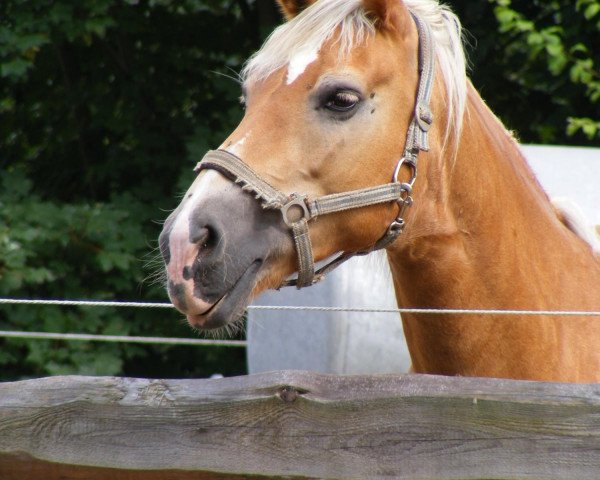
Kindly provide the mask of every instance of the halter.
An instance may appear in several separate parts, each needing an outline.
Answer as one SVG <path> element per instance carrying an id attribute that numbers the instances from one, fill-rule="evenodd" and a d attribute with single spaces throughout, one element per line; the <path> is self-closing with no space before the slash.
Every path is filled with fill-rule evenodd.
<path id="1" fill-rule="evenodd" d="M 243 190 L 253 193 L 264 209 L 279 209 L 285 223 L 292 231 L 298 258 L 298 278 L 284 281 L 281 286 L 294 286 L 300 288 L 312 285 L 323 279 L 326 274 L 353 256 L 364 255 L 376 250 L 384 248 L 396 240 L 403 231 L 405 224 L 403 217 L 406 209 L 412 205 L 412 188 L 417 176 L 417 162 L 419 151 L 429 151 L 428 132 L 434 119 L 429 106 L 434 73 L 434 56 L 431 30 L 428 24 L 411 12 L 417 27 L 419 39 L 419 80 L 413 117 L 409 126 L 403 155 L 397 163 L 392 176 L 392 182 L 384 185 L 328 195 L 311 200 L 305 195 L 294 193 L 287 195 L 268 183 L 241 159 L 228 151 L 220 150 L 209 151 L 195 168 L 196 172 L 206 169 L 215 169 L 234 182 L 242 185 Z M 369 248 L 355 252 L 342 252 L 327 264 L 315 271 L 314 259 L 308 229 L 308 222 L 318 216 L 388 202 L 397 202 L 399 209 L 398 214 L 389 226 L 385 234 Z M 406 182 L 400 182 L 398 178 L 400 171 L 405 165 L 410 171 L 410 179 Z"/>

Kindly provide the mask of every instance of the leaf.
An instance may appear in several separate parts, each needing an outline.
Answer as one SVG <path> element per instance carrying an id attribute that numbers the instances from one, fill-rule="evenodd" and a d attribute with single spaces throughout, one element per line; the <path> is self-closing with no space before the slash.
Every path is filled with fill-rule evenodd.
<path id="1" fill-rule="evenodd" d="M 13 45 L 19 52 L 24 53 L 32 49 L 38 49 L 49 42 L 49 39 L 47 35 L 42 33 L 37 33 L 33 34 L 29 34 L 21 35 L 17 37 L 13 40 Z"/>
<path id="2" fill-rule="evenodd" d="M 575 61 L 570 70 L 570 78 L 572 82 L 576 83 L 580 83 L 587 84 L 591 82 L 593 78 L 593 60 L 589 58 L 587 59 L 582 59 Z"/>
<path id="3" fill-rule="evenodd" d="M 600 13 L 600 3 L 591 3 L 585 8 L 584 13 L 584 17 L 588 20 L 590 20 Z"/>
<path id="4" fill-rule="evenodd" d="M 54 280 L 54 276 L 51 271 L 42 267 L 37 268 L 32 268 L 27 270 L 24 278 L 27 284 L 40 284 Z"/>
<path id="5" fill-rule="evenodd" d="M 33 65 L 32 61 L 21 58 L 17 58 L 0 64 L 0 77 L 8 77 L 19 78 L 24 76 Z"/>
<path id="6" fill-rule="evenodd" d="M 582 44 L 584 43 L 579 42 L 571 47 L 570 49 L 570 53 L 572 54 L 581 53 L 587 53 L 590 51 L 589 50 L 586 45 Z"/>
<path id="7" fill-rule="evenodd" d="M 569 117 L 568 119 L 566 132 L 570 136 L 574 135 L 579 131 L 583 131 L 581 132 L 591 140 L 598 135 L 600 138 L 600 121 L 595 121 L 590 118 L 579 118 Z"/>
<path id="8" fill-rule="evenodd" d="M 116 26 L 115 22 L 112 18 L 108 17 L 102 17 L 100 18 L 92 18 L 85 21 L 84 27 L 86 31 L 94 34 L 101 38 L 105 36 L 107 29 Z"/>
<path id="9" fill-rule="evenodd" d="M 508 28 L 508 26 L 512 24 L 517 16 L 515 11 L 509 8 L 504 7 L 500 6 L 494 9 L 495 16 L 498 21 L 503 28 Z"/>

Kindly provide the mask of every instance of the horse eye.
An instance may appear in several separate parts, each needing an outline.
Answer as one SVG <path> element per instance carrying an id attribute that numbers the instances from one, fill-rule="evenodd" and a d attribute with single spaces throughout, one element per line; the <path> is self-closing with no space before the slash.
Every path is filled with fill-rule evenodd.
<path id="1" fill-rule="evenodd" d="M 325 108 L 334 112 L 348 112 L 352 110 L 357 106 L 360 101 L 360 97 L 357 93 L 350 91 L 337 91 L 330 97 L 329 97 L 325 103 Z"/>

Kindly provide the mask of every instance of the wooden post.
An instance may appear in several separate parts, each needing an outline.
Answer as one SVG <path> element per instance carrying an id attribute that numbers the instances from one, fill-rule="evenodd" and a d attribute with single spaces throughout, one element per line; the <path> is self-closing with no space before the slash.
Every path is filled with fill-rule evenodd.
<path id="1" fill-rule="evenodd" d="M 0 384 L 0 478 L 4 480 L 52 479 L 214 479 L 260 477 L 372 479 L 566 479 L 600 479 L 600 384 L 576 385 L 503 380 L 412 375 L 339 376 L 293 371 L 285 371 L 241 377 L 209 380 L 159 380 L 101 377 L 56 377 Z"/>

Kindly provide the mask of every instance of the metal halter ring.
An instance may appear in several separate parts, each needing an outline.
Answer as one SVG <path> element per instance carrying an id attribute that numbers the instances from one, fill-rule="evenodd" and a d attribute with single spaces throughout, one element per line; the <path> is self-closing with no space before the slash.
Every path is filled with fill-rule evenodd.
<path id="1" fill-rule="evenodd" d="M 417 171 L 416 158 L 412 158 L 411 156 L 405 155 L 398 162 L 394 171 L 392 179 L 394 183 L 399 183 L 398 177 L 401 169 L 404 164 L 409 167 L 411 171 L 411 175 L 408 182 L 403 183 L 403 185 L 408 185 L 411 189 L 416 179 L 417 175 Z"/>
<path id="2" fill-rule="evenodd" d="M 306 203 L 306 197 L 296 193 L 290 194 L 289 200 L 281 209 L 281 213 L 284 221 L 287 226 L 290 227 L 295 223 L 304 219 L 308 221 L 312 217 Z"/>

